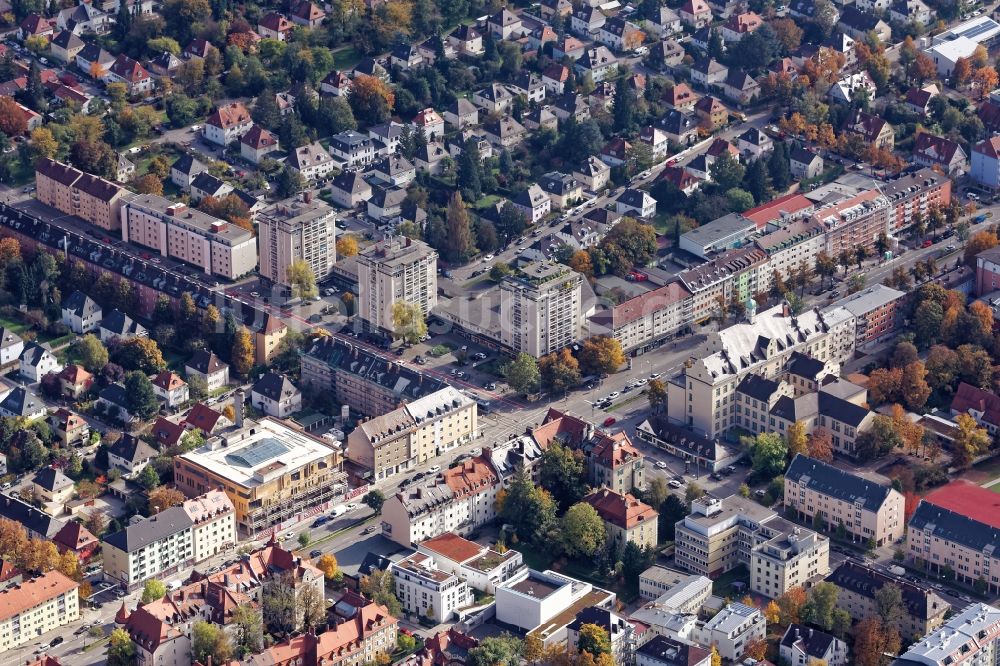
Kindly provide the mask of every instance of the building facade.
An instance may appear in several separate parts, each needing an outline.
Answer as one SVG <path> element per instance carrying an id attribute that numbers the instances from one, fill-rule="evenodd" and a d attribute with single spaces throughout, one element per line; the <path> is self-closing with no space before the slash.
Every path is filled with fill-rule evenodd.
<path id="1" fill-rule="evenodd" d="M 288 200 L 279 202 L 257 214 L 259 245 L 259 273 L 276 284 L 290 285 L 287 273 L 288 266 L 297 261 L 306 261 L 317 282 L 321 282 L 327 278 L 336 259 L 336 213 L 329 205 L 319 200 L 313 200 L 311 192 L 304 192 L 300 200 Z"/>
<path id="2" fill-rule="evenodd" d="M 507 276 L 500 285 L 500 340 L 516 353 L 524 352 L 536 358 L 552 353 L 579 340 L 581 325 L 581 292 L 582 276 L 567 267 L 551 262 L 534 262 L 524 267 L 520 273 Z"/>
<path id="3" fill-rule="evenodd" d="M 79 618 L 79 584 L 57 571 L 53 570 L 15 586 L 0 590 L 0 649 L 11 650 L 35 640 L 49 632 L 75 621 Z"/>
<path id="4" fill-rule="evenodd" d="M 393 305 L 399 301 L 417 306 L 426 317 L 437 303 L 437 253 L 424 243 L 404 237 L 396 237 L 365 248 L 357 257 L 359 290 L 358 314 L 366 324 L 374 329 L 392 332 L 395 328 L 393 320 Z"/>

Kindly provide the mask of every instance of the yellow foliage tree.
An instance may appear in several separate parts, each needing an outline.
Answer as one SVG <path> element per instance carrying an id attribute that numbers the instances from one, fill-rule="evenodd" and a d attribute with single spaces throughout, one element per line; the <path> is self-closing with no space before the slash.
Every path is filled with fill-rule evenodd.
<path id="1" fill-rule="evenodd" d="M 238 375 L 245 377 L 253 365 L 254 361 L 254 345 L 252 337 L 250 333 L 244 325 L 236 332 L 231 355 L 232 367 Z"/>

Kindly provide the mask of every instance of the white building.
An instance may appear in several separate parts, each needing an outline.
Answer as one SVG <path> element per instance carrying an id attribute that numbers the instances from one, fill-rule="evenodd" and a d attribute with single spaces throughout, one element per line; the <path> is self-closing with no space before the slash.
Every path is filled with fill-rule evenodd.
<path id="1" fill-rule="evenodd" d="M 19 364 L 20 375 L 26 378 L 32 383 L 39 382 L 47 374 L 60 372 L 63 366 L 59 362 L 56 356 L 48 349 L 36 343 L 31 343 L 25 347 L 20 357 Z M 0 356 L 5 351 L 0 345 Z"/>
<path id="2" fill-rule="evenodd" d="M 207 119 L 204 128 L 204 135 L 207 140 L 222 146 L 227 146 L 241 137 L 252 128 L 253 122 L 249 112 L 242 103 L 234 102 L 217 108 Z"/>
<path id="3" fill-rule="evenodd" d="M 521 271 L 507 276 L 500 285 L 500 341 L 516 353 L 523 352 L 537 358 L 558 350 L 579 340 L 582 321 L 581 302 L 582 276 L 571 269 L 553 262 L 533 262 L 523 267 Z"/>
<path id="4" fill-rule="evenodd" d="M 778 534 L 753 548 L 751 552 L 751 591 L 772 598 L 778 598 L 794 587 L 807 588 L 829 574 L 829 539 L 813 531 L 795 526 L 785 528 Z"/>
<path id="5" fill-rule="evenodd" d="M 418 552 L 390 565 L 389 569 L 394 577 L 396 595 L 405 610 L 440 623 L 452 620 L 455 610 L 472 605 L 474 597 L 469 585 L 454 574 L 445 572 L 438 569 L 434 559 L 423 553 Z"/>
<path id="6" fill-rule="evenodd" d="M 0 591 L 0 650 L 8 651 L 38 639 L 49 632 L 75 621 L 79 618 L 78 584 L 58 571 L 54 570 Z"/>
<path id="7" fill-rule="evenodd" d="M 924 51 L 935 63 L 939 75 L 950 76 L 955 64 L 960 58 L 969 58 L 980 44 L 986 46 L 1000 34 L 1000 24 L 988 15 L 983 15 L 971 19 L 933 37 L 932 45 Z"/>
<path id="8" fill-rule="evenodd" d="M 399 301 L 417 305 L 426 317 L 437 303 L 437 253 L 423 242 L 399 236 L 374 244 L 363 249 L 357 257 L 359 293 L 357 314 L 372 328 L 391 332 L 395 328 L 392 314 L 393 304 Z"/>
<path id="9" fill-rule="evenodd" d="M 418 552 L 432 558 L 438 570 L 457 576 L 471 587 L 487 594 L 494 594 L 497 588 L 527 576 L 527 569 L 524 565 L 521 553 L 514 550 L 506 550 L 502 553 L 448 532 L 422 542 L 418 547 Z"/>
<path id="10" fill-rule="evenodd" d="M 237 538 L 233 504 L 222 490 L 212 490 L 197 498 L 185 501 L 182 505 L 168 508 L 103 538 L 103 563 L 105 580 L 120 584 L 130 590 L 136 589 L 149 579 L 166 577 L 205 559 L 235 547 Z"/>
<path id="11" fill-rule="evenodd" d="M 640 575 L 639 582 L 640 595 L 643 599 L 654 600 L 657 607 L 673 612 L 696 614 L 711 594 L 712 582 L 707 576 L 693 575 L 654 564 Z"/>
<path id="12" fill-rule="evenodd" d="M 1000 632 L 1000 609 L 983 603 L 973 603 L 951 617 L 946 623 L 911 646 L 905 653 L 900 656 L 899 663 L 926 666 L 984 666 L 995 664 L 1000 656 L 997 643 Z"/>
<path id="13" fill-rule="evenodd" d="M 267 372 L 253 386 L 251 390 L 251 405 L 269 416 L 282 419 L 286 418 L 302 409 L 302 392 L 283 375 L 273 372 Z"/>
<path id="14" fill-rule="evenodd" d="M 579 611 L 592 606 L 610 608 L 614 604 L 615 594 L 550 570 L 542 572 L 529 570 L 528 575 L 514 584 L 498 588 L 496 592 L 496 621 L 503 626 L 509 626 L 536 636 L 547 644 L 564 640 L 565 628 Z M 565 622 L 553 623 L 557 616 L 565 618 Z"/>
<path id="15" fill-rule="evenodd" d="M 62 321 L 70 330 L 79 335 L 93 331 L 98 327 L 102 317 L 102 311 L 99 305 L 87 295 L 79 291 L 74 291 L 62 304 Z M 19 350 L 17 356 L 21 356 Z"/>
<path id="16" fill-rule="evenodd" d="M 766 638 L 766 619 L 760 610 L 740 603 L 731 603 L 705 623 L 695 628 L 695 643 L 703 645 L 714 645 L 723 659 L 731 662 L 742 656 L 749 644 Z"/>
<path id="17" fill-rule="evenodd" d="M 782 662 L 794 666 L 821 662 L 831 666 L 847 666 L 850 662 L 848 658 L 848 649 L 845 642 L 831 635 L 816 629 L 797 624 L 790 624 L 787 629 L 779 645 L 779 653 Z"/>
<path id="18" fill-rule="evenodd" d="M 318 141 L 292 149 L 290 153 L 286 164 L 297 171 L 308 181 L 313 181 L 324 178 L 332 173 L 336 165 L 335 161 L 323 146 Z M 331 150 L 333 144 L 331 139 Z"/>
<path id="19" fill-rule="evenodd" d="M 321 200 L 313 198 L 312 192 L 306 191 L 298 198 L 278 202 L 261 211 L 257 216 L 260 252 L 259 271 L 262 276 L 278 284 L 289 285 L 287 270 L 289 265 L 297 261 L 306 261 L 318 283 L 326 280 L 336 261 L 336 215 L 334 209 Z"/>
<path id="20" fill-rule="evenodd" d="M 24 352 L 25 346 L 23 339 L 15 333 L 9 329 L 0 327 L 0 366 L 6 367 L 18 361 Z"/>

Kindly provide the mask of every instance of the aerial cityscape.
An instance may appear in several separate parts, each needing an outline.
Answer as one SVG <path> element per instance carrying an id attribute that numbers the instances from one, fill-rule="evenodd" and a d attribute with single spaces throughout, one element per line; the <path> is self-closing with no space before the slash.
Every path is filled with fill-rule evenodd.
<path id="1" fill-rule="evenodd" d="M 0 666 L 997 666 L 1000 651 L 1000 5 L 966 0 L 288 0 L 0 0 Z"/>

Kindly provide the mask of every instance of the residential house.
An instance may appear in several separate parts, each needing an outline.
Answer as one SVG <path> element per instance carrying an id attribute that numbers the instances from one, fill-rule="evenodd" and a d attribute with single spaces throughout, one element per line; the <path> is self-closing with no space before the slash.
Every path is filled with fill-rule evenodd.
<path id="1" fill-rule="evenodd" d="M 549 196 L 552 209 L 559 210 L 571 207 L 582 195 L 582 188 L 580 183 L 575 177 L 557 172 L 551 172 L 544 175 L 539 181 L 539 186 Z"/>
<path id="2" fill-rule="evenodd" d="M 702 58 L 694 62 L 691 68 L 691 78 L 694 83 L 706 87 L 717 85 L 722 86 L 725 82 L 729 73 L 728 67 L 712 58 Z"/>
<path id="3" fill-rule="evenodd" d="M 590 118 L 590 107 L 586 100 L 581 94 L 573 93 L 565 93 L 554 99 L 551 108 L 553 113 L 559 121 L 564 121 L 573 116 L 578 123 L 586 120 Z"/>
<path id="4" fill-rule="evenodd" d="M 56 27 L 54 23 L 36 13 L 30 13 L 20 23 L 17 33 L 18 39 L 24 42 L 30 37 L 50 37 L 54 34 Z"/>
<path id="5" fill-rule="evenodd" d="M 240 152 L 242 157 L 253 164 L 258 165 L 269 154 L 279 150 L 279 143 L 277 138 L 267 130 L 260 126 L 255 124 L 248 132 L 241 137 L 240 142 Z"/>
<path id="6" fill-rule="evenodd" d="M 981 185 L 994 189 L 1000 187 L 1000 137 L 994 136 L 975 145 L 972 149 L 971 169 L 969 174 L 972 180 Z"/>
<path id="7" fill-rule="evenodd" d="M 137 476 L 151 461 L 159 455 L 158 451 L 139 437 L 126 433 L 108 448 L 108 460 L 110 466 L 119 469 L 124 476 L 129 478 Z"/>
<path id="8" fill-rule="evenodd" d="M 724 127 L 728 122 L 728 108 L 718 99 L 709 95 L 707 95 L 698 100 L 694 108 L 696 115 L 700 119 L 699 126 L 711 132 Z"/>
<path id="9" fill-rule="evenodd" d="M 523 35 L 525 31 L 522 22 L 521 17 L 506 7 L 488 18 L 486 23 L 488 31 L 498 40 L 502 40 L 515 39 Z"/>
<path id="10" fill-rule="evenodd" d="M 476 26 L 461 24 L 448 34 L 447 39 L 449 43 L 453 46 L 458 54 L 473 57 L 481 56 L 485 51 L 483 44 L 482 35 Z"/>
<path id="11" fill-rule="evenodd" d="M 889 25 L 875 15 L 864 12 L 851 5 L 844 5 L 837 26 L 847 35 L 856 40 L 864 40 L 868 34 L 873 33 L 884 43 L 891 43 L 891 29 Z"/>
<path id="12" fill-rule="evenodd" d="M 372 195 L 367 202 L 367 214 L 372 219 L 381 222 L 389 220 L 401 215 L 403 202 L 406 198 L 406 190 L 402 188 L 375 186 L 372 191 Z"/>
<path id="13" fill-rule="evenodd" d="M 608 488 L 600 488 L 582 499 L 594 508 L 605 524 L 607 542 L 613 547 L 619 547 L 631 541 L 641 548 L 657 546 L 657 520 L 658 514 L 654 509 L 627 493 L 618 493 Z"/>
<path id="14" fill-rule="evenodd" d="M 206 197 L 212 197 L 218 199 L 222 198 L 234 191 L 233 186 L 219 178 L 206 171 L 198 174 L 191 182 L 190 191 L 191 201 L 197 202 Z"/>
<path id="15" fill-rule="evenodd" d="M 4 327 L 0 327 L 0 367 L 8 367 L 18 362 L 24 352 L 25 346 L 23 339 L 11 330 Z"/>
<path id="16" fill-rule="evenodd" d="M 822 158 L 817 154 L 801 146 L 797 145 L 789 151 L 790 165 L 790 170 L 792 177 L 799 180 L 817 178 L 823 171 L 824 163 Z"/>
<path id="17" fill-rule="evenodd" d="M 359 173 L 351 171 L 344 171 L 333 179 L 330 183 L 330 196 L 334 203 L 346 208 L 354 208 L 370 199 L 372 195 L 372 187 Z"/>
<path id="18" fill-rule="evenodd" d="M 249 112 L 241 102 L 233 102 L 218 107 L 211 113 L 205 123 L 203 131 L 206 140 L 221 146 L 227 146 L 249 132 L 254 124 Z"/>
<path id="19" fill-rule="evenodd" d="M 164 51 L 149 60 L 147 64 L 148 70 L 158 77 L 165 78 L 172 78 L 178 74 L 183 63 L 177 56 L 168 51 Z"/>
<path id="20" fill-rule="evenodd" d="M 843 78 L 832 86 L 827 94 L 832 100 L 841 104 L 851 104 L 854 100 L 855 92 L 862 89 L 868 93 L 868 99 L 874 99 L 878 89 L 868 72 L 862 71 L 856 74 L 852 74 Z"/>
<path id="21" fill-rule="evenodd" d="M 657 202 L 648 192 L 634 188 L 626 188 L 616 201 L 616 211 L 623 214 L 650 220 L 655 214 Z"/>
<path id="22" fill-rule="evenodd" d="M 741 134 L 737 139 L 737 148 L 748 162 L 755 160 L 772 151 L 774 147 L 771 137 L 756 127 L 751 127 Z"/>
<path id="23" fill-rule="evenodd" d="M 724 93 L 729 99 L 741 104 L 750 104 L 760 93 L 760 87 L 756 80 L 746 72 L 740 69 L 732 69 L 728 71 L 723 87 Z"/>
<path id="24" fill-rule="evenodd" d="M 743 13 L 733 12 L 722 26 L 721 33 L 722 40 L 726 43 L 738 42 L 746 35 L 752 33 L 763 25 L 763 21 L 759 15 L 752 11 Z"/>
<path id="25" fill-rule="evenodd" d="M 927 132 L 921 132 L 917 134 L 913 152 L 913 162 L 926 167 L 939 167 L 944 173 L 954 176 L 964 173 L 968 168 L 968 161 L 966 153 L 958 143 L 944 137 L 940 137 Z"/>
<path id="26" fill-rule="evenodd" d="M 136 337 L 148 337 L 148 332 L 143 326 L 121 311 L 114 309 L 103 317 L 99 325 L 99 336 L 102 342 L 107 344 L 116 339 L 123 341 Z"/>
<path id="27" fill-rule="evenodd" d="M 48 423 L 57 441 L 64 447 L 76 446 L 87 441 L 90 433 L 89 426 L 85 418 L 81 415 L 66 408 L 60 407 L 49 415 Z"/>
<path id="28" fill-rule="evenodd" d="M 288 41 L 295 27 L 294 24 L 282 15 L 276 12 L 270 12 L 261 18 L 258 24 L 257 31 L 260 36 L 266 39 L 270 39 L 282 42 Z"/>
<path id="29" fill-rule="evenodd" d="M 335 165 L 334 159 L 318 141 L 298 147 L 291 151 L 286 164 L 297 171 L 308 181 L 322 180 L 333 172 Z M 337 143 L 339 135 L 330 138 L 331 151 L 336 155 L 341 146 Z"/>
<path id="30" fill-rule="evenodd" d="M 59 373 L 63 367 L 53 353 L 47 348 L 36 343 L 31 343 L 25 346 L 20 356 L 19 371 L 21 376 L 26 378 L 31 383 L 41 382 L 42 378 L 51 373 Z M 0 355 L 7 350 L 0 347 Z"/>
<path id="31" fill-rule="evenodd" d="M 617 59 L 605 46 L 595 46 L 585 50 L 583 54 L 573 65 L 581 77 L 590 74 L 592 80 L 595 84 L 600 83 L 617 71 L 618 65 Z"/>
<path id="32" fill-rule="evenodd" d="M 894 133 L 892 124 L 877 115 L 857 109 L 847 123 L 844 129 L 847 132 L 857 134 L 861 136 L 866 145 L 891 151 L 894 146 Z"/>
<path id="33" fill-rule="evenodd" d="M 68 364 L 59 374 L 59 379 L 62 387 L 61 394 L 72 399 L 77 399 L 87 392 L 92 388 L 94 381 L 93 375 L 77 364 Z"/>
<path id="34" fill-rule="evenodd" d="M 703 28 L 707 26 L 711 23 L 713 18 L 711 9 L 705 0 L 686 0 L 679 10 L 679 16 L 682 23 L 692 29 L 695 30 Z"/>
<path id="35" fill-rule="evenodd" d="M 322 8 L 309 0 L 301 0 L 291 4 L 290 16 L 293 23 L 310 28 L 315 28 L 319 27 L 326 15 Z"/>
<path id="36" fill-rule="evenodd" d="M 910 88 L 907 92 L 905 99 L 905 108 L 912 113 L 922 116 L 926 116 L 929 111 L 929 105 L 931 100 L 941 92 L 936 85 L 932 83 L 920 88 Z"/>
<path id="37" fill-rule="evenodd" d="M 121 83 L 125 85 L 130 96 L 144 96 L 152 92 L 154 83 L 151 74 L 139 63 L 121 53 L 108 68 L 106 78 L 109 83 Z"/>
<path id="38" fill-rule="evenodd" d="M 779 644 L 780 657 L 783 662 L 789 664 L 803 664 L 821 662 L 831 666 L 847 666 L 850 662 L 848 658 L 848 649 L 845 642 L 825 632 L 803 625 L 793 623 L 788 626 Z"/>
<path id="39" fill-rule="evenodd" d="M 618 52 L 632 51 L 640 46 L 644 38 L 644 34 L 639 26 L 618 15 L 607 19 L 599 29 L 597 35 L 597 41 L 611 49 Z"/>
<path id="40" fill-rule="evenodd" d="M 205 348 L 194 353 L 185 365 L 185 373 L 188 378 L 196 377 L 205 382 L 206 390 L 210 392 L 227 385 L 229 381 L 229 366 L 221 361 L 214 353 Z"/>
<path id="41" fill-rule="evenodd" d="M 327 94 L 335 96 L 345 96 L 349 93 L 351 85 L 351 80 L 344 72 L 337 70 L 333 70 L 320 82 L 320 90 L 321 94 Z"/>
<path id="42" fill-rule="evenodd" d="M 659 62 L 663 71 L 671 70 L 683 63 L 686 53 L 680 43 L 675 39 L 664 39 L 651 46 L 654 61 Z M 669 9 L 665 7 L 660 9 Z"/>
<path id="43" fill-rule="evenodd" d="M 558 117 L 550 110 L 550 106 L 537 106 L 522 117 L 523 124 L 527 130 L 534 131 L 543 128 L 557 130 L 558 126 Z"/>
<path id="44" fill-rule="evenodd" d="M 469 127 L 475 126 L 479 124 L 479 111 L 476 105 L 463 97 L 459 97 L 450 105 L 445 110 L 443 115 L 446 123 L 459 130 Z"/>
<path id="45" fill-rule="evenodd" d="M 631 144 L 622 138 L 616 137 L 607 142 L 601 151 L 600 158 L 604 163 L 610 167 L 615 167 L 624 164 L 628 158 L 631 150 Z"/>
<path id="46" fill-rule="evenodd" d="M 934 17 L 933 11 L 921 0 L 894 0 L 890 8 L 889 15 L 891 20 L 903 24 L 920 24 L 924 26 L 930 25 Z"/>
<path id="47" fill-rule="evenodd" d="M 526 217 L 529 224 L 533 224 L 537 223 L 550 213 L 551 207 L 551 200 L 544 190 L 538 184 L 534 184 L 517 194 L 511 201 Z"/>
<path id="48" fill-rule="evenodd" d="M 54 36 L 49 44 L 50 52 L 54 58 L 65 64 L 68 64 L 75 61 L 77 54 L 87 45 L 78 35 L 71 31 L 64 30 Z"/>
<path id="49" fill-rule="evenodd" d="M 189 386 L 180 376 L 173 372 L 168 370 L 164 370 L 157 375 L 152 381 L 153 389 L 158 398 L 162 400 L 168 408 L 175 408 L 186 403 L 189 399 Z"/>
<path id="50" fill-rule="evenodd" d="M 690 88 L 686 83 L 677 83 L 664 91 L 663 98 L 664 105 L 668 108 L 687 112 L 692 110 L 695 106 L 699 98 Z"/>
<path id="51" fill-rule="evenodd" d="M 302 395 L 300 390 L 283 375 L 273 372 L 267 372 L 252 386 L 250 398 L 253 406 L 268 415 L 277 418 L 286 418 L 302 409 Z"/>
<path id="52" fill-rule="evenodd" d="M 664 6 L 660 6 L 652 19 L 647 18 L 645 25 L 652 33 L 661 39 L 681 34 L 682 30 L 682 21 L 677 10 Z"/>
<path id="53" fill-rule="evenodd" d="M 199 174 L 207 171 L 208 167 L 190 154 L 185 153 L 178 158 L 171 166 L 170 178 L 172 183 L 178 187 L 183 191 L 189 190 L 194 178 Z"/>
<path id="54" fill-rule="evenodd" d="M 405 612 L 430 619 L 439 623 L 453 620 L 457 610 L 473 605 L 474 596 L 467 582 L 461 579 L 455 574 L 439 570 L 434 558 L 422 552 L 416 552 L 390 564 L 389 569 L 395 581 L 395 592 Z"/>
<path id="55" fill-rule="evenodd" d="M 548 21 L 552 20 L 553 16 L 557 16 L 567 17 L 572 13 L 573 9 L 572 3 L 567 0 L 542 0 L 541 4 L 539 8 L 542 18 Z"/>
<path id="56" fill-rule="evenodd" d="M 99 391 L 97 403 L 101 413 L 105 414 L 110 420 L 116 420 L 126 423 L 133 421 L 135 417 L 129 412 L 129 400 L 126 392 L 121 384 L 111 384 Z"/>
<path id="57" fill-rule="evenodd" d="M 45 467 L 36 473 L 32 479 L 31 488 L 33 495 L 44 503 L 53 503 L 61 506 L 71 499 L 75 491 L 74 482 L 61 471 L 53 467 Z"/>
<path id="58" fill-rule="evenodd" d="M 525 127 L 512 117 L 506 117 L 487 123 L 483 128 L 484 134 L 487 139 L 493 146 L 499 150 L 506 148 L 510 148 L 521 143 L 524 139 L 527 133 Z"/>
<path id="59" fill-rule="evenodd" d="M 568 58 L 574 61 L 582 57 L 585 49 L 584 43 L 575 37 L 567 34 L 553 46 L 553 57 L 557 59 Z"/>
<path id="60" fill-rule="evenodd" d="M 405 187 L 416 178 L 416 169 L 411 162 L 401 155 L 392 155 L 379 160 L 370 166 L 370 175 L 385 187 Z"/>
<path id="61" fill-rule="evenodd" d="M 390 53 L 390 65 L 397 67 L 405 71 L 418 67 L 424 64 L 424 59 L 416 45 L 405 43 L 397 43 L 392 49 Z"/>
<path id="62" fill-rule="evenodd" d="M 78 69 L 94 79 L 104 81 L 108 76 L 108 71 L 116 59 L 115 57 L 96 44 L 92 43 L 87 43 L 76 55 L 75 61 Z"/>
<path id="63" fill-rule="evenodd" d="M 604 189 L 609 184 L 611 167 L 598 157 L 592 156 L 586 159 L 582 165 L 573 171 L 573 177 L 577 179 L 588 192 L 598 192 Z"/>
<path id="64" fill-rule="evenodd" d="M 62 323 L 77 335 L 81 335 L 95 330 L 99 326 L 102 312 L 100 306 L 88 296 L 79 291 L 74 291 L 62 304 Z"/>
<path id="65" fill-rule="evenodd" d="M 472 102 L 477 106 L 486 110 L 487 113 L 494 114 L 501 114 L 507 111 L 511 105 L 513 98 L 510 92 L 503 84 L 497 83 L 493 83 L 486 87 L 473 93 Z"/>

